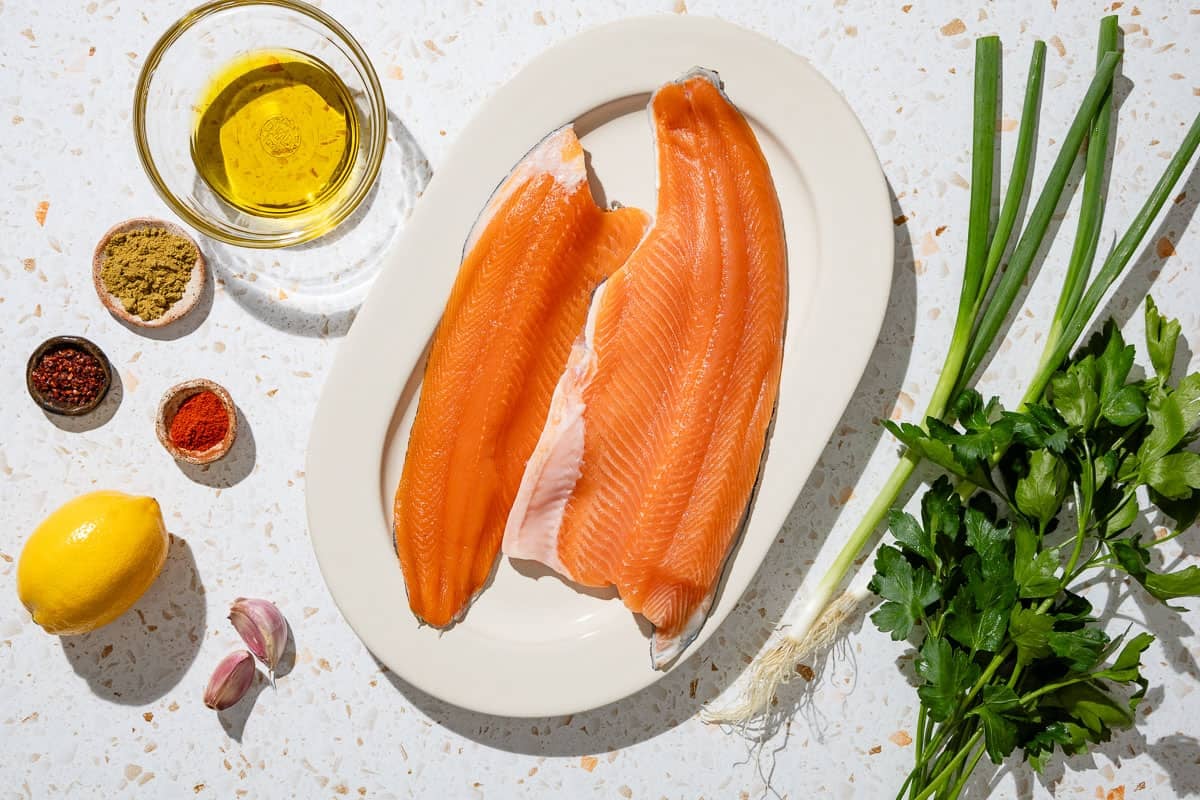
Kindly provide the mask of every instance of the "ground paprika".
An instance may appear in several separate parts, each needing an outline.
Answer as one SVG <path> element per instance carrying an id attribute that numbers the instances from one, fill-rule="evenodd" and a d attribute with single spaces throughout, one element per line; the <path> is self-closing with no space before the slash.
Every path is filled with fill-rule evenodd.
<path id="1" fill-rule="evenodd" d="M 187 451 L 200 452 L 208 450 L 222 441 L 229 430 L 230 422 L 227 412 L 219 397 L 211 389 L 200 392 L 184 401 L 180 406 L 171 422 L 169 430 L 169 438 L 176 447 Z"/>

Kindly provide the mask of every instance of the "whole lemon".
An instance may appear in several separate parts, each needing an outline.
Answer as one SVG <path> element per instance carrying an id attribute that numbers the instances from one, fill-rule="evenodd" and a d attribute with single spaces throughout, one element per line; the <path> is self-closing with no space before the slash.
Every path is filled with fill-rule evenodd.
<path id="1" fill-rule="evenodd" d="M 169 540 L 157 500 L 113 491 L 99 491 L 79 496 L 59 508 L 45 519 L 27 540 L 18 564 L 17 585 L 20 600 L 31 613 L 35 622 L 52 634 L 82 634 L 109 623 L 129 609 L 153 583 L 165 561 Z"/>

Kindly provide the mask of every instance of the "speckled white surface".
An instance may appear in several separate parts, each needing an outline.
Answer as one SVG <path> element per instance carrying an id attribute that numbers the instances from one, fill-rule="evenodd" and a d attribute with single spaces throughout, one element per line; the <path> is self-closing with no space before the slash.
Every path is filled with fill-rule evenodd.
<path id="1" fill-rule="evenodd" d="M 872 421 L 880 415 L 911 415 L 924 404 L 950 330 L 966 218 L 972 37 L 999 31 L 1006 47 L 1006 148 L 1011 146 L 1025 64 L 1035 35 L 1048 39 L 1047 100 L 1039 133 L 1040 171 L 1085 82 L 1101 3 L 965 3 L 766 0 L 760 4 L 665 0 L 637 2 L 324 2 L 359 37 L 383 78 L 402 157 L 393 153 L 392 189 L 350 235 L 303 256 L 343 261 L 365 258 L 402 221 L 404 208 L 478 102 L 541 49 L 593 24 L 640 13 L 716 14 L 768 34 L 803 54 L 846 94 L 875 144 L 895 195 L 897 259 L 890 312 L 867 374 L 742 607 L 684 668 L 632 699 L 572 718 L 515 721 L 469 714 L 428 699 L 382 671 L 339 616 L 318 575 L 305 530 L 302 464 L 308 423 L 324 373 L 353 314 L 299 302 L 288 290 L 289 253 L 241 255 L 205 242 L 220 280 L 209 310 L 163 338 L 147 338 L 122 326 L 101 309 L 87 271 L 94 241 L 110 224 L 128 216 L 167 213 L 138 167 L 129 126 L 130 99 L 141 60 L 157 35 L 189 6 L 178 2 L 0 3 L 0 330 L 4 432 L 0 439 L 4 516 L 0 542 L 0 792 L 12 797 L 620 797 L 624 798 L 887 797 L 909 764 L 916 698 L 895 663 L 904 650 L 868 626 L 855 631 L 789 729 L 761 749 L 693 718 L 700 704 L 734 682 L 797 591 L 827 530 L 851 525 L 895 455 Z M 132 613 L 94 634 L 60 642 L 31 624 L 15 598 L 15 562 L 25 536 L 47 512 L 78 492 L 104 486 L 158 496 L 175 537 L 165 573 Z M 1139 725 L 1091 756 L 1056 761 L 1041 779 L 1018 763 L 980 773 L 971 795 L 1020 796 L 1165 798 L 1200 794 L 1197 612 L 1174 617 L 1133 588 L 1112 599 L 1116 628 L 1145 619 L 1160 639 L 1147 654 L 1151 693 L 1139 710 Z M 1146 0 L 1121 6 L 1128 50 L 1107 228 L 1124 226 L 1200 104 L 1200 5 Z M 209 670 L 238 640 L 224 619 L 229 601 L 242 594 L 274 597 L 295 627 L 295 666 L 278 684 L 219 717 L 199 703 Z M 1148 286 L 1194 344 L 1200 340 L 1200 229 L 1187 227 L 1200 195 L 1195 171 L 1109 308 L 1140 337 L 1139 299 Z M 80 425 L 47 419 L 26 396 L 21 375 L 28 352 L 44 338 L 59 333 L 85 334 L 105 348 L 121 376 L 121 402 Z M 227 385 L 243 411 L 246 426 L 233 457 L 208 469 L 179 469 L 153 439 L 153 409 L 166 386 L 199 375 Z M 1045 279 L 1034 287 L 981 387 L 1012 399 L 1051 309 L 1053 290 Z M 1193 561 L 1200 545 L 1192 532 L 1164 554 Z M 1066 236 L 1045 262 L 1044 273 L 1062 269 Z"/>

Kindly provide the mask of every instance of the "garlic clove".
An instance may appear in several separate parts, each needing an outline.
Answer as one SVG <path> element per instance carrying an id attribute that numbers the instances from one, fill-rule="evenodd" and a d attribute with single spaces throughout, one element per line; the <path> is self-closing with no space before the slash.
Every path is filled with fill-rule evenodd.
<path id="1" fill-rule="evenodd" d="M 233 706 L 244 696 L 254 680 L 255 673 L 254 658 L 251 653 L 245 650 L 240 650 L 228 655 L 218 664 L 211 677 L 204 693 L 204 704 L 209 708 L 220 711 Z"/>
<path id="2" fill-rule="evenodd" d="M 286 620 L 275 604 L 266 600 L 247 598 L 237 598 L 231 608 L 229 619 L 251 652 L 267 667 L 273 683 L 275 670 L 283 654 L 288 639 L 288 626 Z"/>

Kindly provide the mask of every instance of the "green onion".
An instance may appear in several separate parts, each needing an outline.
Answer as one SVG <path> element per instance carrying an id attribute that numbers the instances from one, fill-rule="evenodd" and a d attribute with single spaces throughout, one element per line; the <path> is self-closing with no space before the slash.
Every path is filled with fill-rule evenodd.
<path id="1" fill-rule="evenodd" d="M 1058 155 L 1008 265 L 982 314 L 959 383 L 960 389 L 970 381 L 994 342 L 1001 325 L 1006 318 L 1041 245 L 1053 214 L 1058 204 L 1070 172 L 1092 121 L 1108 93 L 1119 58 L 1119 54 L 1110 52 L 1103 57 L 1081 105 L 1063 141 Z"/>
<path id="2" fill-rule="evenodd" d="M 1047 346 L 1026 397 L 1039 397 L 1057 366 L 1061 364 L 1090 321 L 1102 297 L 1128 263 L 1200 143 L 1200 117 L 1193 126 L 1147 202 L 1091 284 L 1087 283 L 1099 240 L 1103 209 L 1104 163 L 1111 129 L 1113 77 L 1118 63 L 1116 17 L 1102 20 L 1097 68 L 1005 269 L 999 269 L 1015 228 L 1018 209 L 1025 192 L 1042 91 L 1045 56 L 1045 43 L 1035 42 L 1029 69 L 1016 151 L 1009 184 L 994 230 L 990 230 L 990 204 L 1001 43 L 995 36 L 977 40 L 976 51 L 972 178 L 967 248 L 958 311 L 945 361 L 924 418 L 943 419 L 958 392 L 970 384 L 994 343 L 1041 246 L 1071 170 L 1087 138 L 1086 166 L 1079 226 Z M 807 660 L 837 639 L 839 626 L 866 595 L 862 590 L 845 593 L 830 605 L 845 576 L 863 554 L 921 460 L 920 454 L 908 448 L 859 523 L 849 535 L 829 569 L 777 625 L 777 642 L 754 661 L 742 698 L 723 710 L 706 709 L 702 717 L 709 722 L 746 724 L 767 714 L 778 687 L 792 678 L 797 663 Z"/>

